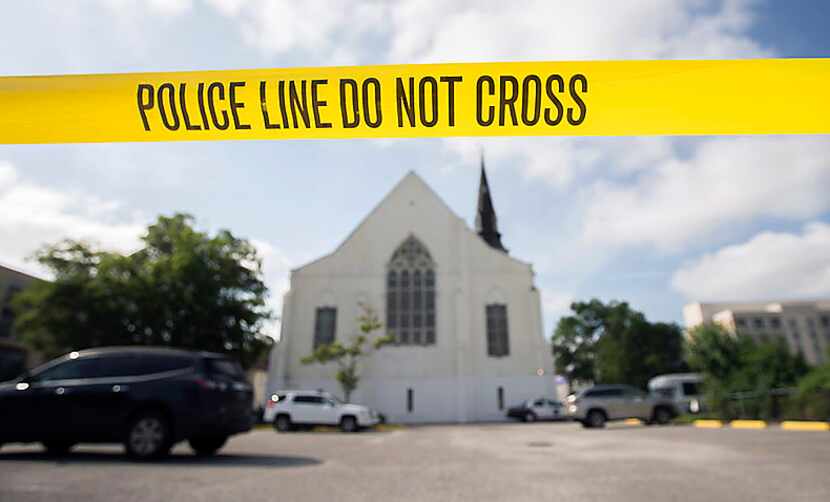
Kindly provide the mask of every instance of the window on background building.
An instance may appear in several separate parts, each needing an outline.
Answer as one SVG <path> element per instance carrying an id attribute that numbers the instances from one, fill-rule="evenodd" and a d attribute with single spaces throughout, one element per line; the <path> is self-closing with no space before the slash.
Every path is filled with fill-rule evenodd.
<path id="1" fill-rule="evenodd" d="M 425 246 L 411 234 L 395 251 L 388 265 L 386 284 L 387 294 L 386 300 L 387 334 L 395 338 L 396 343 L 403 345 L 430 345 L 435 343 L 436 335 L 436 306 L 435 297 L 436 291 L 435 264 Z"/>
<path id="2" fill-rule="evenodd" d="M 492 304 L 486 306 L 486 320 L 488 355 L 492 357 L 501 357 L 509 355 L 509 340 L 507 310 L 507 306 L 503 304 Z"/>
<path id="3" fill-rule="evenodd" d="M 736 325 L 739 327 L 745 328 L 747 325 L 746 319 L 742 318 L 736 318 Z"/>
<path id="4" fill-rule="evenodd" d="M 830 316 L 826 315 L 822 315 L 820 319 L 822 327 L 826 328 L 830 327 Z"/>
<path id="5" fill-rule="evenodd" d="M 773 328 L 778 329 L 780 329 L 781 325 L 781 320 L 778 318 L 773 318 L 771 319 L 770 320 L 770 324 Z"/>
<path id="6" fill-rule="evenodd" d="M 498 409 L 503 411 L 504 407 L 504 392 L 503 387 L 498 387 L 497 392 Z"/>
<path id="7" fill-rule="evenodd" d="M 809 334 L 810 336 L 814 352 L 818 361 L 821 362 L 823 354 L 820 348 L 819 340 L 816 332 L 811 330 Z"/>
<path id="8" fill-rule="evenodd" d="M 802 357 L 805 353 L 805 349 L 804 351 L 806 345 L 800 332 L 796 331 L 794 335 L 796 342 L 797 349 L 798 353 L 802 355 Z"/>
<path id="9" fill-rule="evenodd" d="M 316 309 L 313 345 L 314 349 L 322 345 L 333 343 L 335 341 L 336 325 L 336 317 L 337 311 L 335 307 L 320 307 Z"/>
<path id="10" fill-rule="evenodd" d="M 763 328 L 764 326 L 764 320 L 761 318 L 754 318 L 753 321 L 753 327 L 756 328 Z"/>

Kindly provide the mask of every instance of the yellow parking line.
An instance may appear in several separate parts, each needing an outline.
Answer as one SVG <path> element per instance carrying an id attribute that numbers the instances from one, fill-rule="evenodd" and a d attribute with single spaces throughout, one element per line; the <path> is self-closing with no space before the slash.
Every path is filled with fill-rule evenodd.
<path id="1" fill-rule="evenodd" d="M 719 420 L 695 420 L 693 423 L 695 427 L 702 428 L 719 428 L 723 427 L 723 422 Z"/>
<path id="2" fill-rule="evenodd" d="M 734 420 L 730 422 L 730 428 L 741 429 L 763 429 L 767 427 L 767 422 L 760 420 Z"/>
<path id="3" fill-rule="evenodd" d="M 812 421 L 785 421 L 781 423 L 781 428 L 785 430 L 808 431 L 830 431 L 830 423 L 826 422 Z"/>

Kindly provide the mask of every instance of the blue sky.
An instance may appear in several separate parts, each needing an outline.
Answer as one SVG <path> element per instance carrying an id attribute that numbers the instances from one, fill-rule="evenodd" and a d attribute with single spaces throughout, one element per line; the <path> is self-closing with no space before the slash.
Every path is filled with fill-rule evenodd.
<path id="1" fill-rule="evenodd" d="M 504 243 L 515 257 L 533 262 L 542 292 L 547 333 L 575 298 L 625 299 L 655 320 L 681 321 L 681 306 L 689 301 L 830 297 L 830 138 L 797 137 L 659 138 L 531 138 L 181 143 L 28 146 L 0 146 L 0 263 L 35 272 L 37 267 L 24 259 L 42 244 L 66 237 L 93 239 L 107 247 L 128 250 L 135 246 L 141 227 L 161 213 L 190 212 L 205 229 L 227 228 L 256 242 L 263 253 L 276 310 L 290 270 L 333 249 L 408 170 L 416 170 L 462 218 L 473 224 L 478 176 L 478 151 L 484 149 Z M 272 2 L 263 0 L 31 1 L 4 4 L 0 25 L 0 75 L 11 75 L 462 61 L 790 57 L 830 57 L 830 2 L 718 0 L 603 2 L 456 2 Z M 769 106 L 787 105 L 771 89 Z"/>

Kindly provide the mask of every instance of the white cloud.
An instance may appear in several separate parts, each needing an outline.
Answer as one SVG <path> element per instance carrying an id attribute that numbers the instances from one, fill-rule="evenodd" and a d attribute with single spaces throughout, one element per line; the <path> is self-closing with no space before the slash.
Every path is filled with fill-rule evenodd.
<path id="1" fill-rule="evenodd" d="M 127 0 L 103 0 L 104 5 L 115 12 L 128 12 L 135 13 L 145 8 L 149 13 L 173 17 L 180 15 L 190 10 L 193 6 L 193 0 L 147 0 L 143 1 Z"/>
<path id="2" fill-rule="evenodd" d="M 631 2 L 537 2 L 480 4 L 475 2 L 445 2 L 439 7 L 427 2 L 400 2 L 395 4 L 389 50 L 385 58 L 388 63 L 413 62 L 640 59 L 727 58 L 770 57 L 773 53 L 750 36 L 756 1 L 680 0 L 670 3 L 639 0 Z M 489 158 L 514 160 L 525 177 L 543 181 L 560 188 L 567 188 L 580 178 L 601 167 L 622 171 L 646 168 L 675 154 L 673 146 L 678 140 L 671 138 L 635 138 L 613 141 L 607 138 L 494 138 L 478 140 L 452 139 L 444 141 L 448 150 L 467 158 L 478 152 L 478 145 L 484 145 Z"/>
<path id="3" fill-rule="evenodd" d="M 559 188 L 566 188 L 574 184 L 575 180 L 593 175 L 600 169 L 610 173 L 617 172 L 621 174 L 649 168 L 655 164 L 672 158 L 675 154 L 673 140 L 667 137 L 581 138 L 496 137 L 492 138 L 449 138 L 443 141 L 449 150 L 459 156 L 468 165 L 476 165 L 483 148 L 488 168 L 498 169 L 500 165 L 516 166 L 527 179 L 538 180 Z"/>
<path id="4" fill-rule="evenodd" d="M 7 236 L 0 241 L 0 261 L 20 269 L 43 274 L 38 266 L 24 260 L 43 245 L 67 238 L 91 240 L 105 247 L 125 251 L 137 249 L 144 219 L 138 214 L 126 214 L 117 202 L 77 192 L 64 192 L 30 182 L 22 178 L 12 164 L 0 161 L 0 235 Z"/>
<path id="5" fill-rule="evenodd" d="M 569 2 L 534 1 L 518 2 L 444 2 L 439 4 L 415 0 L 396 3 L 392 11 L 393 24 L 391 49 L 387 59 L 391 62 L 424 62 L 534 60 L 641 59 L 748 57 L 764 55 L 767 51 L 746 35 L 752 19 L 752 2 L 732 1 L 679 0 L 670 3 L 645 0 L 619 2 L 597 1 Z"/>
<path id="6" fill-rule="evenodd" d="M 176 16 L 184 13 L 188 11 L 192 8 L 193 4 L 192 0 L 148 0 L 149 7 L 164 15 Z"/>
<path id="7" fill-rule="evenodd" d="M 302 3 L 285 0 L 208 0 L 206 1 L 221 14 L 235 21 L 245 43 L 267 54 L 282 54 L 299 51 L 309 54 L 323 64 L 354 64 L 358 55 L 373 47 L 360 38 L 381 30 L 386 10 L 385 4 L 381 2 L 360 2 L 348 1 L 333 3 L 320 0 L 308 0 Z"/>
<path id="8" fill-rule="evenodd" d="M 254 0 L 206 0 L 220 13 L 234 20 L 247 43 L 270 54 L 282 54 L 298 50 L 307 52 L 318 58 L 317 64 L 350 62 L 401 63 L 467 61 L 566 60 L 636 58 L 640 59 L 754 57 L 769 55 L 768 51 L 747 35 L 753 16 L 754 2 L 737 0 L 677 0 L 671 3 L 640 0 L 623 2 L 589 1 L 580 2 L 535 0 L 520 2 L 499 2 L 402 0 L 385 2 L 352 0 L 333 3 L 316 0 L 301 2 Z"/>
<path id="9" fill-rule="evenodd" d="M 761 233 L 744 243 L 728 246 L 685 265 L 675 272 L 672 281 L 673 287 L 688 298 L 701 301 L 764 300 L 779 298 L 810 298 L 830 295 L 830 224 L 815 222 L 805 225 L 801 234 L 769 232 Z"/>
<path id="10" fill-rule="evenodd" d="M 575 300 L 572 294 L 563 292 L 548 290 L 543 290 L 541 296 L 543 312 L 543 316 L 546 321 L 546 326 L 555 326 L 560 317 L 570 314 L 570 305 Z M 546 329 L 545 333 L 548 334 L 549 330 Z"/>
<path id="11" fill-rule="evenodd" d="M 628 182 L 598 181 L 585 192 L 588 199 L 583 239 L 591 244 L 620 246 L 653 245 L 664 250 L 674 250 L 695 240 L 704 240 L 722 229 L 766 217 L 795 221 L 817 216 L 830 208 L 830 142 L 820 137 L 746 137 L 709 139 L 699 142 L 689 159 L 669 158 Z"/>

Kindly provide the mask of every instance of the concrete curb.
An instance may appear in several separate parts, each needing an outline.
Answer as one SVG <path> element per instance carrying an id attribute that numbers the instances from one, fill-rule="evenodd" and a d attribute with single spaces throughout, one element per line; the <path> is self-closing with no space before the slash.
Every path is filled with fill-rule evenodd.
<path id="1" fill-rule="evenodd" d="M 729 427 L 735 429 L 759 429 L 772 428 L 770 423 L 762 420 L 734 420 L 730 422 L 725 422 L 718 420 L 701 419 L 692 421 L 693 426 L 699 428 L 720 428 Z M 830 431 L 830 422 L 812 421 L 785 421 L 780 423 L 780 430 L 801 431 Z"/>

